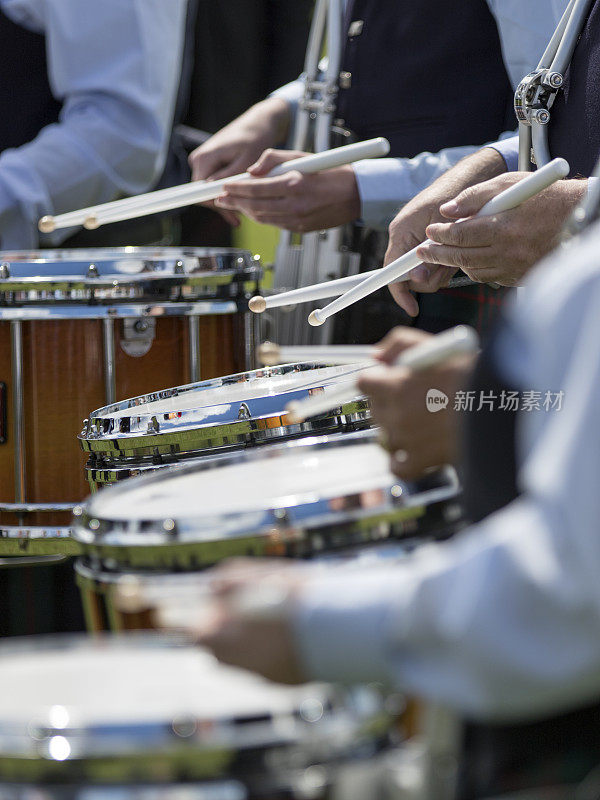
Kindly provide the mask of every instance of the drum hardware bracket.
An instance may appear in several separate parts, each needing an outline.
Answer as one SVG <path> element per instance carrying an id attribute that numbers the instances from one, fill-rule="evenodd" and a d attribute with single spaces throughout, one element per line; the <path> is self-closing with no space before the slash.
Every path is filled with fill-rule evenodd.
<path id="1" fill-rule="evenodd" d="M 142 317 L 138 318 L 123 319 L 123 333 L 120 343 L 121 349 L 128 355 L 132 357 L 141 357 L 147 354 L 151 348 L 156 334 L 156 320 L 152 317 Z"/>
<path id="2" fill-rule="evenodd" d="M 556 97 L 564 82 L 564 78 L 562 74 L 545 69 L 538 69 L 528 74 L 520 83 L 515 93 L 514 108 L 518 121 L 527 126 L 531 127 L 534 122 L 540 125 L 548 125 L 551 117 L 550 110 L 555 101 Z"/>
<path id="3" fill-rule="evenodd" d="M 3 263 L 1 264 L 0 265 L 0 279 L 9 279 L 10 277 L 10 265 L 7 263 Z"/>
<path id="4" fill-rule="evenodd" d="M 252 415 L 248 406 L 245 402 L 242 402 L 239 408 L 237 418 L 239 420 L 246 420 L 251 419 Z"/>

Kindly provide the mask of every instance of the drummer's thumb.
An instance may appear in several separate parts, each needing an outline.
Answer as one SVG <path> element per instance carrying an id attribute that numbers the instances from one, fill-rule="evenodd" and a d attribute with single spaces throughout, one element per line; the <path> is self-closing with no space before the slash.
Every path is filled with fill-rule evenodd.
<path id="1" fill-rule="evenodd" d="M 259 159 L 254 164 L 249 167 L 247 171 L 255 177 L 262 177 L 268 174 L 275 167 L 287 161 L 300 157 L 304 153 L 297 153 L 293 151 L 277 150 L 270 148 L 263 152 Z"/>
<path id="2" fill-rule="evenodd" d="M 440 212 L 445 218 L 454 220 L 471 217 L 478 213 L 486 203 L 494 197 L 498 192 L 497 188 L 493 188 L 486 182 L 468 188 L 459 193 L 454 199 L 441 205 Z"/>

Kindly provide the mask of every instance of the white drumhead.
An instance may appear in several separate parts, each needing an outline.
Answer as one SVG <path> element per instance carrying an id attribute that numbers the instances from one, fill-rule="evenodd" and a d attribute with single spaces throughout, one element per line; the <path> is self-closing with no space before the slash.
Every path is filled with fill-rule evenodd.
<path id="1" fill-rule="evenodd" d="M 330 447 L 291 447 L 274 451 L 265 450 L 259 458 L 186 474 L 168 473 L 161 479 L 144 484 L 140 483 L 128 490 L 106 491 L 92 497 L 87 505 L 89 515 L 115 520 L 203 518 L 236 513 L 255 512 L 270 508 L 284 507 L 299 501 L 325 500 L 350 494 L 356 494 L 393 485 L 395 480 L 389 469 L 389 455 L 374 441 Z"/>
<path id="2" fill-rule="evenodd" d="M 5 687 L 0 708 L 0 724 L 44 724 L 59 728 L 63 727 L 163 722 L 170 724 L 173 719 L 195 717 L 207 721 L 226 718 L 293 713 L 309 700 L 325 698 L 325 687 L 307 686 L 298 689 L 272 684 L 249 673 L 219 664 L 213 656 L 200 649 L 186 646 L 168 647 L 120 642 L 85 643 L 81 641 L 64 649 L 28 648 L 24 651 L 3 652 L 0 661 L 0 685 Z"/>
<path id="3" fill-rule="evenodd" d="M 349 381 L 356 375 L 359 365 L 343 365 L 345 366 L 325 367 L 288 373 L 282 375 L 274 374 L 257 377 L 248 380 L 245 373 L 240 374 L 240 383 L 231 383 L 231 375 L 223 385 L 206 388 L 191 389 L 176 396 L 147 403 L 132 401 L 132 406 L 110 413 L 102 414 L 102 418 L 111 419 L 179 412 L 210 407 L 210 413 L 215 414 L 215 406 L 223 406 L 223 415 L 229 410 L 228 405 L 265 397 L 273 397 L 291 392 L 306 390 L 316 386 L 324 386 Z"/>

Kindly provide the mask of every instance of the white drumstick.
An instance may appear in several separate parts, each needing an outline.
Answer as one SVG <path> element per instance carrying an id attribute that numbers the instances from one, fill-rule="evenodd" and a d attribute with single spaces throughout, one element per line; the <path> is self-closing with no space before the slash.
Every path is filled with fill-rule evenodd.
<path id="1" fill-rule="evenodd" d="M 461 325 L 432 337 L 423 343 L 407 349 L 399 356 L 394 365 L 417 370 L 425 369 L 458 354 L 475 352 L 478 347 L 478 335 L 471 327 Z M 350 402 L 361 395 L 356 378 L 354 378 L 344 384 L 327 389 L 322 393 L 304 400 L 290 403 L 287 408 L 291 423 L 300 423 L 311 417 L 325 413 L 338 406 Z M 362 373 L 366 370 L 383 367 L 383 365 L 366 365 Z"/>
<path id="2" fill-rule="evenodd" d="M 268 296 L 256 295 L 249 300 L 249 310 L 255 313 L 262 313 L 267 309 L 309 302 L 339 296 L 361 283 L 368 277 L 381 271 L 379 269 L 336 279 Z"/>
<path id="3" fill-rule="evenodd" d="M 333 365 L 355 364 L 365 361 L 373 360 L 378 350 L 375 346 L 351 345 L 282 346 L 269 342 L 264 342 L 258 349 L 258 357 L 262 364 L 269 366 L 287 363 L 309 362 L 318 364 Z"/>
<path id="4" fill-rule="evenodd" d="M 309 315 L 309 323 L 314 326 L 322 325 L 328 318 L 388 284 L 398 281 L 401 277 L 406 275 L 422 262 L 416 253 L 419 245 L 381 270 L 333 301 L 322 309 L 316 309 Z M 483 206 L 476 216 L 488 216 L 504 212 L 516 207 L 568 175 L 570 167 L 565 160 L 560 158 L 554 160 L 498 195 Z M 430 244 L 429 239 L 422 244 Z"/>
<path id="5" fill-rule="evenodd" d="M 103 224 L 144 216 L 215 199 L 220 196 L 228 183 L 243 181 L 253 178 L 251 174 L 247 172 L 216 181 L 190 183 L 140 195 L 135 197 L 86 208 L 56 216 L 45 216 L 39 222 L 39 229 L 46 234 L 58 229 L 83 224 L 86 228 L 94 229 Z M 279 165 L 269 172 L 267 177 L 275 177 L 291 171 L 298 171 L 304 174 L 308 174 L 334 168 L 360 160 L 384 156 L 389 153 L 389 143 L 383 136 L 373 139 L 290 160 Z"/>

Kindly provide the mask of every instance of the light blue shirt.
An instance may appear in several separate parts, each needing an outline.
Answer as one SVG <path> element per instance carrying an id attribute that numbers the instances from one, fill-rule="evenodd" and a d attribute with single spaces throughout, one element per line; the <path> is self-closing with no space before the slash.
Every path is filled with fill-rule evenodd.
<path id="1" fill-rule="evenodd" d="M 187 0 L 17 0 L 0 0 L 0 7 L 15 23 L 46 36 L 48 74 L 53 95 L 63 104 L 59 122 L 44 128 L 33 141 L 16 149 L 5 150 L 0 156 L 0 242 L 3 249 L 35 248 L 38 244 L 37 220 L 45 214 L 57 214 L 148 190 L 161 173 L 166 159 L 181 68 Z M 71 233 L 72 229 L 42 239 L 47 243 L 57 243 Z"/>
<path id="2" fill-rule="evenodd" d="M 400 208 L 442 174 L 464 157 L 478 150 L 485 142 L 465 142 L 465 146 L 445 149 L 435 154 L 425 152 L 411 159 L 376 159 L 359 162 L 354 165 L 362 206 L 362 221 L 371 227 L 386 229 Z M 486 0 L 496 20 L 500 37 L 505 66 L 512 83 L 515 88 L 523 77 L 536 66 L 567 4 L 567 0 Z M 303 93 L 302 81 L 296 81 L 274 93 L 289 101 L 293 114 Z M 504 136 L 511 136 L 514 132 L 507 132 Z"/>
<path id="3" fill-rule="evenodd" d="M 515 135 L 489 145 L 497 150 L 503 156 L 508 171 L 518 171 L 519 147 L 519 136 Z"/>
<path id="4" fill-rule="evenodd" d="M 526 390 L 565 392 L 561 410 L 520 412 L 518 422 L 518 480 L 521 497 L 449 543 L 425 546 L 399 564 L 359 572 L 339 569 L 328 576 L 322 570 L 310 577 L 295 611 L 295 637 L 308 676 L 317 680 L 380 681 L 478 718 L 523 719 L 576 707 L 600 697 L 600 490 L 600 258 L 600 227 L 597 223 L 579 247 L 560 252 L 535 269 L 509 309 L 509 322 L 496 351 L 510 383 Z"/>

